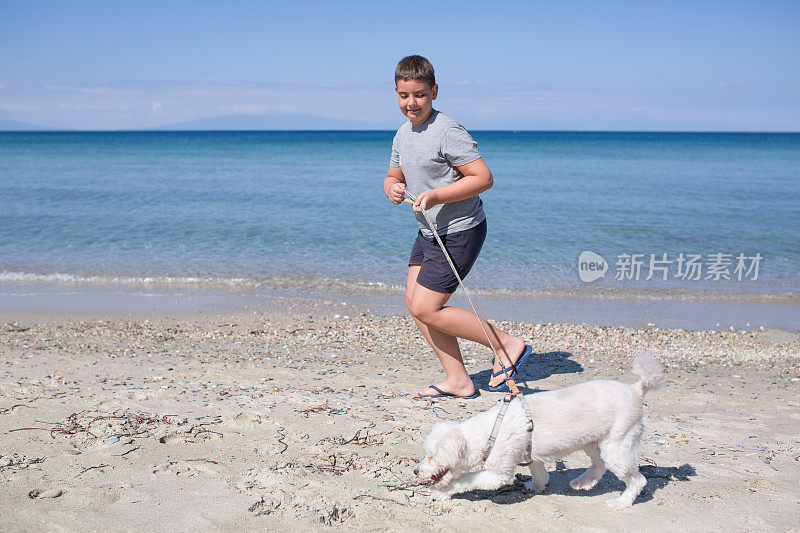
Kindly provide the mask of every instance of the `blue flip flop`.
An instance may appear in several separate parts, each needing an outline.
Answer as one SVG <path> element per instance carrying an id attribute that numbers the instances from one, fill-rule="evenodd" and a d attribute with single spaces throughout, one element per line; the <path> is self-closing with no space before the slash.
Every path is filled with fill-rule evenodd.
<path id="1" fill-rule="evenodd" d="M 434 390 L 439 394 L 429 395 L 418 394 L 415 399 L 429 398 L 433 398 L 450 397 L 462 399 L 473 399 L 479 396 L 479 392 L 476 390 L 472 395 L 468 396 L 462 396 L 450 393 L 445 392 L 440 389 L 434 385 L 431 385 L 428 387 Z"/>
<path id="2" fill-rule="evenodd" d="M 496 373 L 492 374 L 492 377 L 496 377 L 504 374 L 507 376 L 505 381 L 496 386 L 489 386 L 488 390 L 495 392 L 501 391 L 504 392 L 510 392 L 506 382 L 509 379 L 513 379 L 516 374 L 517 369 L 524 366 L 532 352 L 532 347 L 526 344 L 521 355 L 518 360 L 514 363 L 509 371 L 506 369 L 501 370 Z"/>

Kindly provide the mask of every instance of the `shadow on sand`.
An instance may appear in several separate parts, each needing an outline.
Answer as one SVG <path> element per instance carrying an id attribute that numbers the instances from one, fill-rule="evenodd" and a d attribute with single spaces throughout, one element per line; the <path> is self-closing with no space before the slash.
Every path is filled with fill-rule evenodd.
<path id="1" fill-rule="evenodd" d="M 616 497 L 624 488 L 624 484 L 610 472 L 606 472 L 596 486 L 587 491 L 578 491 L 571 488 L 568 483 L 583 472 L 584 468 L 564 468 L 562 463 L 558 461 L 556 470 L 550 471 L 550 479 L 544 491 L 538 495 L 525 489 L 521 483 L 530 480 L 530 476 L 517 474 L 514 483 L 493 491 L 479 490 L 454 495 L 453 499 L 462 499 L 470 501 L 489 500 L 498 504 L 511 504 L 521 502 L 533 497 L 544 497 L 550 494 L 559 494 L 578 497 L 596 496 L 606 494 L 610 497 Z M 675 467 L 640 466 L 639 470 L 647 480 L 647 484 L 635 501 L 634 504 L 651 500 L 655 492 L 672 482 L 684 482 L 696 475 L 695 469 L 688 463 Z"/>
<path id="2" fill-rule="evenodd" d="M 553 352 L 539 353 L 534 352 L 529 358 L 525 366 L 519 370 L 514 378 L 522 393 L 532 393 L 537 391 L 528 386 L 527 382 L 541 380 L 555 374 L 578 373 L 583 372 L 583 366 L 571 359 L 572 354 L 568 352 L 557 351 Z M 471 375 L 477 389 L 488 390 L 488 384 L 492 373 L 491 368 Z"/>

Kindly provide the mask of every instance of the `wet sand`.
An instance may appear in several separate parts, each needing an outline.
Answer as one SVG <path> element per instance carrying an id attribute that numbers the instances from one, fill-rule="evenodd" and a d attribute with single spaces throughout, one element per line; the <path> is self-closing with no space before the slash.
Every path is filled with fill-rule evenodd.
<path id="1" fill-rule="evenodd" d="M 563 287 L 556 289 L 522 290 L 472 289 L 473 297 L 481 313 L 498 320 L 584 324 L 634 327 L 647 326 L 701 330 L 779 328 L 800 332 L 800 294 L 789 291 L 766 293 L 689 291 L 684 289 L 634 289 L 583 285 L 579 287 Z M 267 286 L 240 288 L 215 284 L 143 284 L 124 285 L 13 283 L 0 283 L 0 310 L 61 312 L 69 316 L 77 312 L 122 314 L 147 313 L 235 312 L 242 309 L 259 310 L 270 313 L 277 309 L 297 304 L 309 306 L 326 302 L 330 305 L 342 302 L 379 314 L 405 314 L 404 286 L 321 278 L 271 279 Z M 460 289 L 453 296 L 450 303 L 466 308 L 469 304 Z"/>

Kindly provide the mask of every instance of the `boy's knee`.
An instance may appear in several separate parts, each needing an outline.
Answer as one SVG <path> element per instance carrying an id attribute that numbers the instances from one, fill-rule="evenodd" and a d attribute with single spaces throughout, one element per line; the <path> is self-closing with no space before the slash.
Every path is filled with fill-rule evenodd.
<path id="1" fill-rule="evenodd" d="M 413 317 L 422 322 L 427 324 L 431 315 L 433 311 L 427 303 L 420 302 L 420 300 L 411 299 L 407 301 L 408 308 Z"/>

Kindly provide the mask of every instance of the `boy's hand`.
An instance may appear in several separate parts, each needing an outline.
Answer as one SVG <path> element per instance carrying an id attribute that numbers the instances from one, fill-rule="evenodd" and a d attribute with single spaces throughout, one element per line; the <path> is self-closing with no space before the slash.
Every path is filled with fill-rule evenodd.
<path id="1" fill-rule="evenodd" d="M 399 204 L 402 203 L 405 196 L 405 184 L 400 183 L 396 183 L 390 187 L 388 196 L 391 202 L 395 204 Z"/>
<path id="2" fill-rule="evenodd" d="M 422 212 L 423 210 L 427 210 L 441 202 L 435 189 L 422 192 L 418 195 L 413 205 L 413 212 Z"/>

